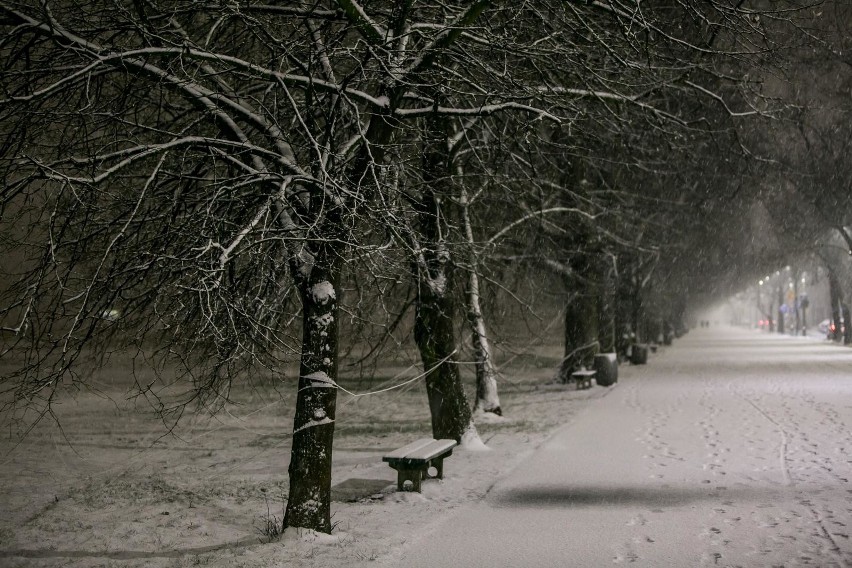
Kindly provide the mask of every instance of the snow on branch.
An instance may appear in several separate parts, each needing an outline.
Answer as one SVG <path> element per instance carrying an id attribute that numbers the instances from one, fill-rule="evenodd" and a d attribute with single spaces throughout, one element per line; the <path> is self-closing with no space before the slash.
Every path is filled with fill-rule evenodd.
<path id="1" fill-rule="evenodd" d="M 581 98 L 592 98 L 604 100 L 610 100 L 618 102 L 635 102 L 639 97 L 606 91 L 599 91 L 588 89 L 583 89 L 564 87 L 542 87 L 537 90 L 543 93 L 557 94 L 562 95 L 569 95 Z"/>
<path id="2" fill-rule="evenodd" d="M 245 238 L 261 221 L 269 213 L 271 206 L 271 200 L 267 200 L 262 208 L 260 208 L 249 224 L 242 228 L 227 247 L 222 247 L 219 245 L 222 250 L 220 255 L 219 262 L 220 277 L 230 259 L 233 252 Z"/>
<path id="3" fill-rule="evenodd" d="M 62 348 L 63 355 L 69 352 L 74 333 L 79 327 L 85 316 L 85 310 L 94 291 L 97 280 L 107 264 L 113 249 L 124 236 L 140 210 L 150 187 L 154 184 L 162 169 L 169 152 L 163 152 L 157 164 L 148 177 L 137 199 L 133 209 L 118 232 L 112 238 L 103 253 L 100 261 L 91 277 L 91 282 L 85 289 L 80 306 L 75 314 L 69 330 L 65 335 Z"/>
<path id="4" fill-rule="evenodd" d="M 755 110 L 744 112 L 736 112 L 730 109 L 727 103 L 722 96 L 686 79 L 685 84 L 700 92 L 705 94 L 718 101 L 728 114 L 732 117 L 741 117 L 758 115 L 761 112 Z"/>
<path id="5" fill-rule="evenodd" d="M 278 158 L 277 153 L 250 144 L 201 136 L 186 136 L 162 143 L 136 146 L 116 152 L 84 158 L 74 157 L 50 164 L 44 164 L 34 161 L 37 166 L 45 172 L 46 178 L 64 181 L 93 184 L 101 183 L 113 175 L 146 158 L 163 153 L 178 147 L 227 148 L 246 150 L 267 155 L 271 158 Z M 80 166 L 122 158 L 114 165 L 95 175 L 83 177 L 58 174 L 52 171 L 58 164 L 69 163 Z M 299 170 L 295 170 L 294 174 L 307 181 L 312 181 L 311 177 L 304 174 Z"/>
<path id="6" fill-rule="evenodd" d="M 107 52 L 100 46 L 73 34 L 61 27 L 50 22 L 42 22 L 0 3 L 0 10 L 14 17 L 18 22 L 38 30 L 45 35 L 70 43 L 88 53 L 93 60 L 86 72 L 91 71 L 99 65 L 107 65 L 119 67 L 129 64 L 142 70 L 156 69 L 144 57 L 160 55 L 173 55 L 181 58 L 190 57 L 195 59 L 228 64 L 271 80 L 279 80 L 289 85 L 316 89 L 328 92 L 343 93 L 354 99 L 370 105 L 378 109 L 385 109 L 389 103 L 386 97 L 373 97 L 365 92 L 314 77 L 279 72 L 234 56 L 211 52 L 188 46 L 171 47 L 165 46 L 153 46 L 117 52 Z M 16 97 L 8 100 L 25 101 L 34 98 L 34 94 L 26 97 Z M 42 90 L 46 92 L 53 91 L 61 85 L 55 85 Z"/>
<path id="7" fill-rule="evenodd" d="M 505 102 L 471 108 L 466 108 L 433 106 L 410 109 L 395 109 L 394 114 L 401 117 L 413 117 L 424 116 L 432 114 L 439 114 L 453 116 L 486 116 L 508 110 L 518 110 L 527 112 L 538 115 L 539 120 L 545 118 L 557 123 L 562 123 L 560 118 L 545 110 L 533 106 L 515 102 Z"/>
<path id="8" fill-rule="evenodd" d="M 388 33 L 379 25 L 372 20 L 360 4 L 355 0 L 337 0 L 337 3 L 341 8 L 348 18 L 371 44 L 376 45 L 383 43 Z"/>
<path id="9" fill-rule="evenodd" d="M 455 21 L 450 24 L 435 37 L 430 44 L 424 47 L 421 51 L 422 55 L 414 60 L 396 79 L 400 82 L 407 81 L 410 76 L 431 66 L 437 54 L 449 46 L 463 33 L 464 29 L 471 25 L 487 7 L 491 6 L 491 0 L 479 0 L 471 4 Z"/>
<path id="10" fill-rule="evenodd" d="M 619 9 L 618 7 L 614 6 L 612 2 L 599 0 L 564 0 L 564 1 L 591 7 L 620 17 L 627 20 L 635 21 L 635 17 L 629 13 Z"/>
<path id="11" fill-rule="evenodd" d="M 336 10 L 325 10 L 317 8 L 315 4 L 308 7 L 297 7 L 263 4 L 252 4 L 239 7 L 241 12 L 253 12 L 266 13 L 287 16 L 326 20 L 342 20 L 340 13 Z"/>
<path id="12" fill-rule="evenodd" d="M 484 246 L 490 246 L 514 228 L 519 225 L 530 220 L 550 214 L 561 213 L 573 213 L 584 216 L 590 220 L 595 220 L 596 216 L 576 208 L 560 207 L 551 208 L 533 211 L 521 217 L 510 223 L 505 227 L 493 235 L 489 240 L 485 242 Z"/>
<path id="13" fill-rule="evenodd" d="M 11 102 L 25 102 L 48 96 L 87 77 L 99 67 L 105 66 L 125 71 L 130 67 L 135 68 L 139 74 L 152 76 L 165 81 L 178 91 L 182 91 L 188 98 L 212 112 L 243 144 L 248 142 L 242 130 L 220 106 L 228 108 L 269 135 L 278 149 L 278 162 L 284 162 L 287 168 L 298 175 L 304 175 L 295 164 L 293 151 L 284 140 L 283 134 L 278 127 L 262 117 L 241 102 L 237 102 L 222 94 L 209 89 L 186 77 L 177 77 L 154 65 L 146 59 L 147 55 L 165 53 L 183 56 L 189 51 L 184 48 L 147 48 L 117 52 L 106 52 L 101 46 L 72 34 L 54 22 L 41 22 L 1 4 L 0 9 L 12 15 L 19 21 L 63 43 L 70 43 L 91 56 L 94 60 L 82 68 L 27 96 L 10 97 L 0 101 L 0 105 Z M 220 61 L 222 57 L 195 49 L 200 54 L 206 54 L 209 61 Z M 231 64 L 240 61 L 249 67 L 253 64 L 232 57 Z M 256 162 L 255 167 L 262 169 L 262 164 Z"/>
<path id="14" fill-rule="evenodd" d="M 571 278 L 575 275 L 574 271 L 567 265 L 551 259 L 544 259 L 543 263 L 545 267 L 550 269 L 557 274 L 562 276 Z"/>

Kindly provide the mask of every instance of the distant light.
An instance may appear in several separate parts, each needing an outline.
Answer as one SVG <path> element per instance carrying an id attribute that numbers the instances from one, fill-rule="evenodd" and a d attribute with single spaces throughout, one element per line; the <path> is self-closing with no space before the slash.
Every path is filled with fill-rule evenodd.
<path id="1" fill-rule="evenodd" d="M 760 280 L 759 283 L 760 287 L 761 286 L 764 284 L 764 280 Z"/>
<path id="2" fill-rule="evenodd" d="M 803 277 L 801 280 L 801 281 L 803 284 L 806 283 L 806 278 Z"/>

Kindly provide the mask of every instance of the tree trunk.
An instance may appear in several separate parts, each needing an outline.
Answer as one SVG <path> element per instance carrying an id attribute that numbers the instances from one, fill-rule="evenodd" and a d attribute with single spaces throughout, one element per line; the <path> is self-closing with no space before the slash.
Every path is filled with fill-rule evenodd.
<path id="1" fill-rule="evenodd" d="M 800 308 L 800 299 L 798 290 L 799 290 L 798 284 L 799 280 L 799 274 L 797 271 L 794 275 L 794 297 L 795 319 L 795 330 L 794 335 L 800 335 L 802 330 L 802 324 Z"/>
<path id="2" fill-rule="evenodd" d="M 472 258 L 467 284 L 467 296 L 468 304 L 467 308 L 468 322 L 472 335 L 472 344 L 474 352 L 476 381 L 476 400 L 474 406 L 474 414 L 481 413 L 492 413 L 502 417 L 502 411 L 498 393 L 498 389 L 493 358 L 484 317 L 481 308 L 480 284 L 477 271 L 478 263 L 476 258 Z M 466 191 L 462 188 L 462 215 L 467 243 L 473 256 L 474 237 L 469 212 L 469 204 Z"/>
<path id="3" fill-rule="evenodd" d="M 620 362 L 627 360 L 631 346 L 634 342 L 636 329 L 634 325 L 635 316 L 634 311 L 634 266 L 633 259 L 628 255 L 619 255 L 616 261 L 619 267 L 615 281 L 615 307 L 616 329 L 616 350 Z"/>
<path id="4" fill-rule="evenodd" d="M 785 331 L 785 315 L 783 309 L 784 304 L 785 300 L 784 295 L 784 288 L 779 283 L 778 290 L 778 309 L 777 330 L 779 334 L 783 334 Z"/>
<path id="5" fill-rule="evenodd" d="M 842 312 L 841 305 L 843 302 L 843 294 L 839 279 L 835 271 L 831 268 L 827 266 L 828 279 L 829 283 L 829 294 L 831 305 L 831 320 L 835 329 L 829 331 L 829 338 L 835 341 L 839 342 L 843 339 L 841 323 Z"/>
<path id="6" fill-rule="evenodd" d="M 635 274 L 632 277 L 635 281 L 631 290 L 631 323 L 634 336 L 634 343 L 640 343 L 645 339 L 640 328 L 640 324 L 642 320 L 643 310 L 643 305 L 641 293 L 641 288 L 638 282 L 639 276 Z"/>
<path id="7" fill-rule="evenodd" d="M 461 441 L 466 434 L 475 433 L 471 413 L 460 378 L 456 356 L 456 346 L 453 316 L 455 309 L 448 278 L 441 283 L 442 277 L 450 276 L 440 269 L 438 274 L 434 272 L 428 277 L 421 277 L 419 281 L 414 334 L 426 375 L 426 385 L 432 421 L 433 437 L 437 439 L 447 438 Z"/>
<path id="8" fill-rule="evenodd" d="M 602 252 L 598 260 L 599 272 L 599 284 L 598 313 L 599 319 L 598 328 L 599 332 L 598 338 L 601 353 L 614 353 L 616 349 L 615 294 L 614 278 L 615 274 L 614 258 Z"/>
<path id="9" fill-rule="evenodd" d="M 331 533 L 330 505 L 331 467 L 337 391 L 338 311 L 339 257 L 331 244 L 324 244 L 310 273 L 300 286 L 303 309 L 303 339 L 289 473 L 290 486 L 283 526 L 307 528 L 327 533 Z"/>
<path id="10" fill-rule="evenodd" d="M 459 373 L 456 355 L 457 350 L 454 324 L 456 307 L 452 292 L 453 276 L 453 264 L 445 240 L 449 228 L 442 205 L 443 186 L 448 183 L 450 171 L 446 119 L 433 114 L 426 120 L 425 146 L 422 158 L 424 182 L 420 200 L 417 204 L 419 249 L 414 262 L 417 291 L 414 336 L 423 362 L 427 392 L 432 420 L 433 437 L 454 439 L 460 442 L 464 439 L 478 438 Z"/>
<path id="11" fill-rule="evenodd" d="M 770 297 L 769 308 L 767 314 L 768 326 L 769 332 L 775 332 L 775 323 L 773 318 L 774 306 L 774 302 Z"/>
<path id="12" fill-rule="evenodd" d="M 599 308 L 600 298 L 599 271 L 597 265 L 597 253 L 584 253 L 573 264 L 576 277 L 566 281 L 566 285 L 577 292 L 566 308 L 564 334 L 565 340 L 564 357 L 558 374 L 564 383 L 570 377 L 571 373 L 581 367 L 591 368 L 594 363 L 594 357 L 599 351 L 600 321 Z"/>
<path id="13" fill-rule="evenodd" d="M 475 413 L 487 412 L 502 416 L 502 411 L 498 391 L 496 372 L 493 361 L 493 356 L 481 307 L 478 276 L 475 269 L 470 271 L 468 281 L 468 322 L 471 328 L 473 348 L 475 356 L 476 390 Z"/>

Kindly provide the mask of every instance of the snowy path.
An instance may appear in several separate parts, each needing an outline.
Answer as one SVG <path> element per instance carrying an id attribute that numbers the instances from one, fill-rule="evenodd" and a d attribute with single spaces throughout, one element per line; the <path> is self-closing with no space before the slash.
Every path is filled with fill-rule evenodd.
<path id="1" fill-rule="evenodd" d="M 624 369 L 621 382 L 605 397 L 593 402 L 574 422 L 562 428 L 525 463 L 496 484 L 485 499 L 430 528 L 404 550 L 399 565 L 409 567 L 592 567 L 625 564 L 654 567 L 721 566 L 763 567 L 852 566 L 852 350 L 808 340 L 727 329 L 696 330 L 653 358 L 648 366 Z"/>

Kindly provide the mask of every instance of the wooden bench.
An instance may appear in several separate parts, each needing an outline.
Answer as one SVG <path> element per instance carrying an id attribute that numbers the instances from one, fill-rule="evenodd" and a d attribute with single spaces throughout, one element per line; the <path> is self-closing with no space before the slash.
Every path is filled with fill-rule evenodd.
<path id="1" fill-rule="evenodd" d="M 596 370 L 579 369 L 581 370 L 573 371 L 571 375 L 577 386 L 577 389 L 585 389 L 591 387 L 591 380 L 596 374 Z"/>
<path id="2" fill-rule="evenodd" d="M 410 481 L 412 486 L 410 490 L 420 492 L 422 478 L 436 478 L 441 479 L 443 475 L 443 459 L 451 455 L 453 449 L 457 444 L 456 440 L 446 439 L 437 440 L 430 438 L 423 438 L 398 449 L 383 457 L 383 461 L 387 463 L 398 472 L 398 491 L 405 491 L 405 481 Z M 429 471 L 433 466 L 437 474 L 431 475 Z"/>

